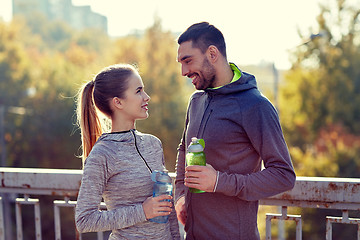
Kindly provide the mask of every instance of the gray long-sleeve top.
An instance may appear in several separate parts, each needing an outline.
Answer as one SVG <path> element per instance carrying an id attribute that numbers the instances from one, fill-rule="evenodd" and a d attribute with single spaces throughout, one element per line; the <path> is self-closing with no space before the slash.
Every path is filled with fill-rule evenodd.
<path id="1" fill-rule="evenodd" d="M 164 170 L 163 152 L 160 140 L 154 136 L 141 133 L 135 130 L 131 130 L 124 132 L 103 134 L 96 143 L 85 162 L 82 180 L 77 201 L 75 216 L 76 226 L 79 232 L 113 231 L 108 239 L 180 239 L 178 222 L 176 216 L 175 210 L 173 210 L 169 217 L 169 221 L 165 224 L 154 223 L 147 220 L 142 205 L 145 200 L 152 195 L 153 184 L 150 170 Z M 104 200 L 107 210 L 101 212 L 100 205 L 102 199 Z"/>

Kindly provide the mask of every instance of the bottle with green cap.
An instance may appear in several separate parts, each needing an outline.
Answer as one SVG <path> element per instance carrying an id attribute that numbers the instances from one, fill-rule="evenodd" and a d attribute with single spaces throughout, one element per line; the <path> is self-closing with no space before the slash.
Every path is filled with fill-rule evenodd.
<path id="1" fill-rule="evenodd" d="M 197 139 L 195 136 L 194 138 L 193 136 L 192 141 L 188 147 L 186 157 L 186 162 L 188 166 L 193 165 L 198 165 L 205 166 L 206 164 L 206 160 L 204 151 L 205 143 L 203 139 Z M 197 193 L 201 193 L 206 192 L 201 190 L 193 188 L 189 188 L 190 192 Z"/>

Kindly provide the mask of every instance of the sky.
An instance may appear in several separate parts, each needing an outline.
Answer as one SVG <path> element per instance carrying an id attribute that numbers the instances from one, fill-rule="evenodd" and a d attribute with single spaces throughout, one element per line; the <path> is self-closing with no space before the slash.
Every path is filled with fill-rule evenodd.
<path id="1" fill-rule="evenodd" d="M 262 62 L 274 63 L 278 69 L 290 69 L 289 52 L 307 39 L 301 39 L 298 33 L 299 29 L 305 37 L 318 32 L 316 18 L 320 11 L 319 4 L 320 0 L 229 0 L 222 2 L 218 0 L 184 0 L 180 1 L 166 0 L 127 0 L 72 0 L 74 5 L 90 5 L 92 10 L 103 15 L 108 18 L 108 34 L 115 37 L 127 35 L 135 30 L 144 30 L 153 25 L 155 16 L 160 18 L 163 31 L 170 31 L 179 34 L 195 22 L 207 21 L 219 28 L 224 35 L 227 46 L 228 60 L 240 65 L 258 64 Z M 12 0 L 0 0 L 0 16 L 6 21 L 10 21 L 12 13 Z"/>

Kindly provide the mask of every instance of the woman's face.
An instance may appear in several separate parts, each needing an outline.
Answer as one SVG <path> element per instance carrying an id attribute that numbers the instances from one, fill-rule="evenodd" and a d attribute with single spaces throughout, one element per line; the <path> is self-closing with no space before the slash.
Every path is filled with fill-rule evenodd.
<path id="1" fill-rule="evenodd" d="M 138 119 L 146 119 L 148 116 L 148 103 L 150 99 L 149 95 L 144 91 L 144 85 L 140 76 L 135 72 L 128 80 L 128 88 L 125 92 L 125 97 L 126 98 L 122 99 L 124 116 L 130 120 L 130 121 L 134 121 Z"/>

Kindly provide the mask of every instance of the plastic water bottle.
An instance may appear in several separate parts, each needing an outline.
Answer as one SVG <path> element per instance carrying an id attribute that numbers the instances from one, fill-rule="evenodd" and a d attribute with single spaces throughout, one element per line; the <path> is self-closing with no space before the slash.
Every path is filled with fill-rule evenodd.
<path id="1" fill-rule="evenodd" d="M 155 171 L 157 170 L 153 171 L 151 177 L 152 181 L 154 181 L 153 193 L 153 197 L 156 197 L 162 195 L 172 195 L 173 188 L 172 181 L 171 177 L 168 175 L 168 171 L 167 170 L 161 171 Z M 158 223 L 166 223 L 168 220 L 168 215 L 166 216 L 160 216 L 149 219 L 150 221 Z M 171 201 L 169 200 L 163 200 L 166 201 Z"/>
<path id="2" fill-rule="evenodd" d="M 206 164 L 206 159 L 204 151 L 205 143 L 203 139 L 197 139 L 195 136 L 194 138 L 193 136 L 192 141 L 188 147 L 186 157 L 186 162 L 188 166 L 193 165 L 198 165 L 205 166 Z M 201 193 L 206 192 L 195 188 L 189 188 L 190 192 L 197 193 Z"/>

